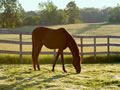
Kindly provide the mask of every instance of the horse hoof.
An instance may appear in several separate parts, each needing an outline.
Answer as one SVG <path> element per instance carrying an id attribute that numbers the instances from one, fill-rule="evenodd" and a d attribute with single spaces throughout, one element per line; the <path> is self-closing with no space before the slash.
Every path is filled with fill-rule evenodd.
<path id="1" fill-rule="evenodd" d="M 36 69 L 33 70 L 36 71 Z"/>
<path id="2" fill-rule="evenodd" d="M 53 72 L 56 70 L 52 69 L 52 73 Z"/>
<path id="3" fill-rule="evenodd" d="M 64 70 L 65 73 L 68 73 L 66 72 L 68 71 Z"/>

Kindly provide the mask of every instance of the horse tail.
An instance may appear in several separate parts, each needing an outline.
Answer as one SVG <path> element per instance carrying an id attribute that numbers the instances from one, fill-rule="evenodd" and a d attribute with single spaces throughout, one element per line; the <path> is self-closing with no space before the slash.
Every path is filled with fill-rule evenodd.
<path id="1" fill-rule="evenodd" d="M 34 43 L 32 41 L 32 61 L 33 63 L 34 51 Z"/>
<path id="2" fill-rule="evenodd" d="M 35 48 L 34 43 L 34 31 L 36 30 L 33 30 L 32 35 L 32 63 L 34 63 L 34 48 L 35 50 L 34 46 Z"/>

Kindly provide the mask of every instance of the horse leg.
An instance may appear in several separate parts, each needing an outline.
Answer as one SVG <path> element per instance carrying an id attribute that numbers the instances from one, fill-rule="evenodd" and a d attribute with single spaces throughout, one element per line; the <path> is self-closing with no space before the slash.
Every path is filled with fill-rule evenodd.
<path id="1" fill-rule="evenodd" d="M 40 69 L 38 59 L 38 57 L 42 47 L 42 45 L 36 45 L 38 46 L 34 46 L 33 49 L 32 53 L 33 65 L 35 71 L 36 69 L 36 64 L 39 71 Z"/>
<path id="2" fill-rule="evenodd" d="M 36 58 L 35 55 L 35 48 L 33 43 L 32 48 L 32 62 L 34 70 L 35 71 L 36 71 L 35 58 Z"/>
<path id="3" fill-rule="evenodd" d="M 54 61 L 52 71 L 54 71 L 54 68 L 59 56 L 60 52 L 60 50 L 58 50 L 57 54 Z"/>
<path id="4" fill-rule="evenodd" d="M 61 51 L 61 55 L 62 67 L 64 72 L 68 72 L 65 70 L 64 61 L 63 50 Z"/>

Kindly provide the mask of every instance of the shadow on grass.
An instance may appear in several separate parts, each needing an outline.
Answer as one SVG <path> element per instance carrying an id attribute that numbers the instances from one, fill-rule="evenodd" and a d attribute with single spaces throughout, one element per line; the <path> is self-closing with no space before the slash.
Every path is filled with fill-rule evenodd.
<path id="1" fill-rule="evenodd" d="M 39 77 L 40 75 L 45 74 L 45 72 L 43 73 L 36 75 L 33 76 L 25 79 L 24 80 L 17 83 L 16 83 L 9 85 L 4 84 L 0 85 L 0 88 L 4 88 L 6 90 L 15 90 L 13 89 L 17 90 L 15 89 L 20 90 L 22 90 L 26 88 L 31 88 L 37 86 L 38 85 L 40 86 L 36 87 L 41 89 L 42 88 L 46 88 L 46 89 L 50 87 L 46 85 L 43 84 L 51 82 L 54 80 L 56 80 L 67 76 L 70 74 L 62 75 L 55 75 L 49 78 L 43 79 L 45 80 L 37 81 L 35 82 L 34 80 L 34 79 Z M 30 81 L 34 81 L 34 82 L 30 83 L 28 82 Z M 26 83 L 26 84 L 25 85 L 25 83 Z"/>
<path id="2" fill-rule="evenodd" d="M 85 27 L 80 29 L 81 30 L 75 30 L 77 31 L 73 34 L 85 34 L 83 33 L 90 31 L 88 32 L 93 31 L 96 29 L 100 28 L 100 27 L 104 25 L 102 24 L 90 24 Z"/>
<path id="3" fill-rule="evenodd" d="M 0 87 L 6 89 L 10 90 L 14 90 L 17 86 L 22 84 L 30 80 L 31 80 L 36 77 L 40 76 L 42 74 L 38 74 L 38 75 L 33 76 L 29 78 L 25 79 L 24 80 L 17 83 L 12 84 L 10 85 L 4 84 L 0 85 Z M 22 87 L 21 88 L 22 90 Z"/>
<path id="4" fill-rule="evenodd" d="M 105 22 L 107 23 L 102 23 L 102 25 L 120 25 L 120 22 Z"/>
<path id="5" fill-rule="evenodd" d="M 114 25 L 120 25 L 120 23 L 115 23 L 113 22 L 109 23 L 111 22 L 106 22 L 104 23 L 99 23 L 89 24 L 85 27 L 78 30 L 75 30 L 77 31 L 73 34 L 83 34 L 89 31 L 89 32 L 92 31 L 96 30 L 97 29 L 103 27 L 101 26 Z"/>
<path id="6" fill-rule="evenodd" d="M 55 75 L 51 77 L 43 80 L 41 81 L 36 82 L 29 84 L 25 84 L 27 85 L 22 86 L 22 88 L 30 88 L 31 86 L 35 86 L 39 85 L 40 90 L 42 88 L 47 88 L 45 89 L 50 88 L 46 85 L 43 84 L 51 82 L 54 80 L 57 80 L 61 78 L 68 76 L 66 75 Z"/>

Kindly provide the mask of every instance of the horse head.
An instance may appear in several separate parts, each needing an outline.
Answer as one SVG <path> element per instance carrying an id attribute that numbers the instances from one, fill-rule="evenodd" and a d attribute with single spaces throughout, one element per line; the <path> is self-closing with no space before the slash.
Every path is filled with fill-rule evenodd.
<path id="1" fill-rule="evenodd" d="M 73 59 L 72 63 L 75 69 L 76 69 L 76 73 L 80 73 L 81 71 L 81 64 L 80 66 L 81 62 L 80 56 L 76 56 L 74 57 L 73 58 Z"/>

